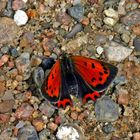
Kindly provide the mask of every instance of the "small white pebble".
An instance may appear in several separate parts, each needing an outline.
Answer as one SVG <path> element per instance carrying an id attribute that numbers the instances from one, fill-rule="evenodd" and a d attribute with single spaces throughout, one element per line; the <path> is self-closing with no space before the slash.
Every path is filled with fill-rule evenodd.
<path id="1" fill-rule="evenodd" d="M 112 18 L 118 19 L 118 12 L 111 8 L 110 8 L 106 10 L 104 10 L 105 15 Z"/>
<path id="2" fill-rule="evenodd" d="M 15 12 L 14 19 L 14 20 L 18 26 L 25 25 L 26 24 L 28 20 L 28 16 L 27 15 L 24 11 L 20 10 L 18 10 Z"/>
<path id="3" fill-rule="evenodd" d="M 116 24 L 117 20 L 113 19 L 114 18 L 105 17 L 104 20 L 103 20 L 106 25 L 113 26 Z"/>
<path id="4" fill-rule="evenodd" d="M 99 55 L 101 55 L 103 53 L 104 49 L 100 46 L 99 47 L 98 46 L 96 50 Z"/>
<path id="5" fill-rule="evenodd" d="M 21 0 L 25 3 L 29 0 Z"/>

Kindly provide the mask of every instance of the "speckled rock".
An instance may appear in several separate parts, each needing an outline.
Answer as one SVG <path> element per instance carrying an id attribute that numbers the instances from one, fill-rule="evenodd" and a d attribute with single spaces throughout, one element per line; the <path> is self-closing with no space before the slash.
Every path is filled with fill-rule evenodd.
<path id="1" fill-rule="evenodd" d="M 111 98 L 106 96 L 98 100 L 97 101 L 95 104 L 95 112 L 96 118 L 98 121 L 105 122 L 112 122 L 118 119 L 119 115 L 119 107 L 114 101 L 110 99 Z"/>
<path id="2" fill-rule="evenodd" d="M 31 73 L 30 58 L 30 54 L 26 52 L 27 53 L 22 53 L 16 60 L 16 66 L 18 70 L 19 74 L 23 75 L 23 80 L 26 80 L 30 77 Z"/>
<path id="3" fill-rule="evenodd" d="M 17 10 L 19 10 L 25 8 L 25 2 L 22 0 L 13 0 L 12 5 L 12 9 L 16 11 Z"/>
<path id="4" fill-rule="evenodd" d="M 46 101 L 44 101 L 39 107 L 39 109 L 42 113 L 48 117 L 51 117 L 53 114 L 55 110 L 53 106 L 51 105 Z"/>
<path id="5" fill-rule="evenodd" d="M 19 108 L 18 107 L 15 113 L 16 118 L 21 119 L 29 119 L 31 116 L 34 110 L 32 106 L 31 105 L 27 103 L 23 103 Z"/>
<path id="6" fill-rule="evenodd" d="M 44 126 L 44 123 L 42 119 L 41 118 L 37 118 L 33 120 L 32 123 L 36 130 L 36 131 L 40 131 L 43 130 Z"/>
<path id="7" fill-rule="evenodd" d="M 2 17 L 1 19 L 0 17 L 0 42 L 1 44 L 8 43 L 12 41 L 13 41 L 13 40 L 16 36 L 19 29 L 15 23 L 12 19 L 6 17 Z"/>
<path id="8" fill-rule="evenodd" d="M 105 49 L 105 54 L 108 59 L 108 60 L 113 61 L 119 62 L 124 60 L 131 54 L 133 50 L 127 47 L 125 47 L 122 45 L 116 42 L 111 41 L 107 46 Z"/>
<path id="9" fill-rule="evenodd" d="M 39 139 L 42 140 L 51 140 L 51 133 L 49 129 L 43 129 L 39 134 Z"/>
<path id="10" fill-rule="evenodd" d="M 120 89 L 119 92 L 118 99 L 118 103 L 124 105 L 128 105 L 129 101 L 129 95 L 128 91 L 124 89 Z"/>
<path id="11" fill-rule="evenodd" d="M 121 20 L 123 24 L 130 26 L 133 25 L 140 24 L 140 10 L 134 10 L 132 11 L 131 11 L 124 16 Z"/>
<path id="12" fill-rule="evenodd" d="M 107 134 L 108 134 L 114 131 L 115 130 L 112 124 L 111 123 L 107 123 L 109 124 L 104 125 L 102 129 L 104 133 L 105 132 Z"/>
<path id="13" fill-rule="evenodd" d="M 37 86 L 41 88 L 42 85 L 45 77 L 43 76 L 45 76 L 44 73 L 43 69 L 41 67 L 37 67 L 39 68 L 36 68 L 33 74 L 34 82 L 35 82 Z"/>
<path id="14" fill-rule="evenodd" d="M 34 127 L 30 125 L 26 126 L 25 126 L 20 129 L 19 128 L 18 136 L 18 140 L 39 140 L 37 133 Z"/>
<path id="15" fill-rule="evenodd" d="M 72 53 L 81 48 L 82 45 L 86 44 L 88 40 L 88 36 L 86 35 L 82 35 L 84 36 L 77 37 L 77 38 L 70 41 L 66 44 L 64 46 L 63 45 L 61 49 L 64 51 L 66 51 L 68 53 Z"/>
<path id="16" fill-rule="evenodd" d="M 114 26 L 117 22 L 117 20 L 109 17 L 105 17 L 104 20 L 103 20 L 106 25 L 110 26 Z"/>

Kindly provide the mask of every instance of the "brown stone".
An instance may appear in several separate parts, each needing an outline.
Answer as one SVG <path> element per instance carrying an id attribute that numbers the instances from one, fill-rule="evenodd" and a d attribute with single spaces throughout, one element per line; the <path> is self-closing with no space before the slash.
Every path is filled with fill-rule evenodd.
<path id="1" fill-rule="evenodd" d="M 134 133 L 134 135 L 133 140 L 140 140 L 140 132 L 136 132 L 138 133 Z"/>
<path id="2" fill-rule="evenodd" d="M 56 126 L 58 125 L 52 122 L 51 122 L 49 123 L 48 124 L 48 128 L 49 128 L 54 131 L 56 130 L 58 126 Z"/>
<path id="3" fill-rule="evenodd" d="M 6 100 L 0 103 L 0 113 L 6 113 L 11 111 L 15 103 L 14 100 Z"/>
<path id="4" fill-rule="evenodd" d="M 41 118 L 38 118 L 34 119 L 32 123 L 35 128 L 37 131 L 41 131 L 44 127 L 44 123 L 42 119 Z"/>
<path id="5" fill-rule="evenodd" d="M 71 118 L 74 120 L 76 120 L 78 116 L 77 112 L 72 112 L 71 114 Z"/>
<path id="6" fill-rule="evenodd" d="M 133 27 L 132 29 L 134 34 L 136 35 L 140 35 L 140 24 L 138 24 L 138 25 Z"/>
<path id="7" fill-rule="evenodd" d="M 1 44 L 8 43 L 12 41 L 13 41 L 14 37 L 15 38 L 18 31 L 18 27 L 15 22 L 11 19 L 6 17 L 2 17 L 1 19 L 0 17 L 0 42 Z"/>
<path id="8" fill-rule="evenodd" d="M 129 98 L 128 91 L 124 89 L 120 89 L 118 97 L 118 103 L 124 105 L 128 105 L 129 101 Z"/>
<path id="9" fill-rule="evenodd" d="M 9 116 L 8 114 L 0 114 L 0 123 L 7 123 L 8 122 L 10 117 Z"/>

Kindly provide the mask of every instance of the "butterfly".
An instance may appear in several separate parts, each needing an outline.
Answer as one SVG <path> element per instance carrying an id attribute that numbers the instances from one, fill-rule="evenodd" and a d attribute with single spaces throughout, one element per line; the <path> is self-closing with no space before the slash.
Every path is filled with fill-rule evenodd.
<path id="1" fill-rule="evenodd" d="M 72 106 L 73 104 L 71 97 L 71 95 L 73 95 L 81 99 L 82 99 L 83 103 L 85 103 L 89 100 L 97 101 L 96 100 L 97 98 L 101 96 L 110 84 L 114 79 L 116 75 L 118 70 L 117 67 L 113 66 L 112 64 L 106 63 L 102 61 L 85 57 L 81 56 L 68 56 L 65 54 L 63 54 L 61 59 L 58 59 L 53 66 L 50 71 L 50 72 L 44 81 L 41 88 L 42 94 L 46 99 L 50 101 L 50 103 L 51 103 L 59 108 L 60 107 L 64 108 L 68 105 Z"/>

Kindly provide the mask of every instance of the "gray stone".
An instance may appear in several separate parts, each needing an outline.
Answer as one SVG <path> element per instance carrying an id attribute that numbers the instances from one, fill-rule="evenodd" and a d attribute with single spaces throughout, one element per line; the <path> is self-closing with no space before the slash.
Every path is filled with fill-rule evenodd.
<path id="1" fill-rule="evenodd" d="M 74 5 L 74 6 L 69 8 L 68 11 L 69 15 L 75 19 L 75 20 L 80 21 L 84 16 L 84 6 L 80 5 L 82 4 L 76 4 L 78 5 Z"/>
<path id="2" fill-rule="evenodd" d="M 35 129 L 32 125 L 27 125 L 29 126 L 25 126 L 20 129 L 19 128 L 18 136 L 18 140 L 39 140 L 37 133 Z"/>
<path id="3" fill-rule="evenodd" d="M 75 36 L 77 33 L 82 31 L 83 29 L 83 28 L 82 24 L 78 23 L 80 24 L 76 24 L 71 31 L 72 32 L 70 32 L 64 37 L 67 39 L 69 39 Z"/>
<path id="4" fill-rule="evenodd" d="M 127 47 L 124 47 L 123 45 L 113 41 L 111 41 L 108 45 L 107 43 L 107 47 L 105 47 L 104 51 L 105 49 L 105 55 L 108 59 L 109 61 L 113 61 L 120 62 L 124 60 L 131 54 L 133 50 Z"/>
<path id="5" fill-rule="evenodd" d="M 135 37 L 133 41 L 133 45 L 134 45 L 136 51 L 140 51 L 140 37 Z"/>
<path id="6" fill-rule="evenodd" d="M 26 80 L 30 77 L 31 73 L 30 57 L 30 54 L 28 53 L 22 53 L 16 60 L 16 66 L 20 75 L 21 73 L 23 76 L 23 80 Z"/>
<path id="7" fill-rule="evenodd" d="M 125 15 L 127 16 L 125 16 L 121 19 L 122 23 L 128 26 L 139 24 L 140 24 L 140 10 L 134 10 L 129 12 Z"/>
<path id="8" fill-rule="evenodd" d="M 44 79 L 44 69 L 43 71 L 42 67 L 38 67 L 37 70 L 36 68 L 33 74 L 34 81 L 38 87 L 41 87 L 43 83 Z"/>
<path id="9" fill-rule="evenodd" d="M 43 114 L 47 116 L 47 117 L 51 117 L 54 113 L 55 112 L 55 108 L 46 101 L 44 101 L 39 107 L 39 109 L 42 113 Z"/>
<path id="10" fill-rule="evenodd" d="M 97 120 L 101 122 L 112 122 L 118 119 L 119 115 L 119 105 L 118 105 L 111 99 L 109 98 L 111 97 L 105 96 L 104 97 L 98 100 L 97 101 L 95 104 L 95 115 Z"/>

